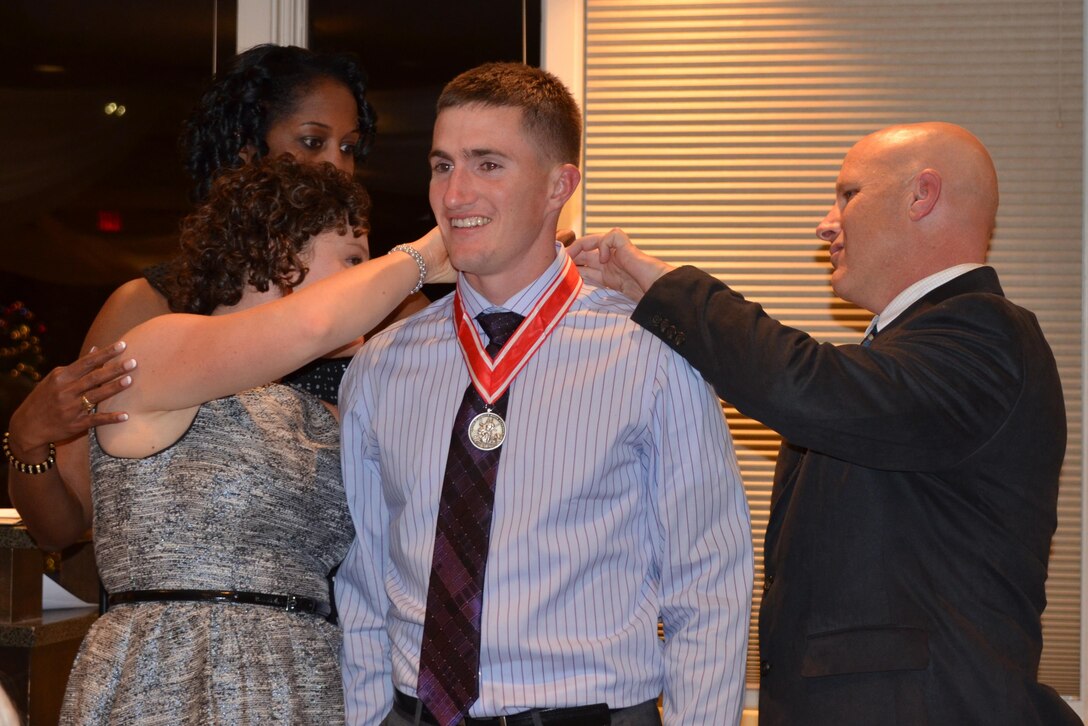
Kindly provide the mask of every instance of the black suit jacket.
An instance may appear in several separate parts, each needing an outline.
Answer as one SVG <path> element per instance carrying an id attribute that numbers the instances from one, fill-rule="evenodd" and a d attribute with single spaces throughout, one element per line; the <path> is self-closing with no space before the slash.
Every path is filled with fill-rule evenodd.
<path id="1" fill-rule="evenodd" d="M 871 347 L 822 345 L 801 331 L 781 325 L 721 283 L 694 268 L 680 268 L 657 281 L 632 317 L 671 344 L 738 410 L 778 431 L 785 439 L 777 464 L 765 550 L 765 585 L 759 620 L 761 664 L 760 721 L 764 724 L 862 724 L 1009 725 L 1081 723 L 1055 691 L 1037 682 L 1049 547 L 1055 527 L 1058 480 L 1066 442 L 1064 402 L 1054 358 L 1033 314 L 1005 300 L 994 269 L 983 267 L 952 280 L 915 303 L 876 337 Z"/>

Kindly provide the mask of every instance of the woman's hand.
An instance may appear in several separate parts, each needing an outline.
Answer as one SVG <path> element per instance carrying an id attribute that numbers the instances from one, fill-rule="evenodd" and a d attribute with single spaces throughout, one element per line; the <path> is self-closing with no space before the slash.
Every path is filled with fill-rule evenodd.
<path id="1" fill-rule="evenodd" d="M 427 274 L 425 283 L 451 283 L 456 281 L 456 272 L 450 263 L 445 244 L 440 231 L 437 225 L 422 237 L 410 245 L 422 254 L 426 263 Z"/>
<path id="2" fill-rule="evenodd" d="M 132 383 L 130 372 L 136 368 L 136 360 L 118 358 L 126 347 L 124 342 L 119 342 L 101 350 L 93 349 L 70 365 L 55 368 L 39 382 L 11 417 L 9 446 L 14 454 L 23 461 L 38 461 L 45 458 L 50 443 L 63 441 L 84 433 L 88 428 L 122 422 L 129 417 L 123 412 L 96 413 L 95 407 L 100 402 L 114 395 Z"/>

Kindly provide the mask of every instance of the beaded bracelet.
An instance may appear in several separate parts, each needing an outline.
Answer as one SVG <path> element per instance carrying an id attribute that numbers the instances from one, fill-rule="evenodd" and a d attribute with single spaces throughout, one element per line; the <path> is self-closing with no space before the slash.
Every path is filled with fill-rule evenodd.
<path id="1" fill-rule="evenodd" d="M 2 440 L 2 446 L 3 454 L 12 465 L 20 472 L 24 474 L 40 474 L 52 468 L 56 460 L 56 448 L 54 443 L 49 442 L 49 453 L 47 458 L 43 462 L 35 464 L 28 464 L 22 461 L 15 456 L 9 447 L 10 431 L 6 431 Z"/>
<path id="2" fill-rule="evenodd" d="M 392 248 L 389 252 L 403 252 L 411 256 L 416 263 L 419 269 L 419 277 L 416 285 L 408 294 L 413 294 L 419 291 L 425 282 L 427 270 L 425 261 L 423 255 L 417 250 L 409 245 L 401 244 Z"/>

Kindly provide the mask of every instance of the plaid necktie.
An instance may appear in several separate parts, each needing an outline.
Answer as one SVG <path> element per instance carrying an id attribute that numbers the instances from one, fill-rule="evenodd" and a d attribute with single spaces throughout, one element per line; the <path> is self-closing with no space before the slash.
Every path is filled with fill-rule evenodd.
<path id="1" fill-rule="evenodd" d="M 422 641 L 417 689 L 418 696 L 441 726 L 456 725 L 479 696 L 480 648 L 484 574 L 491 526 L 495 481 L 501 447 L 486 451 L 477 448 L 468 439 L 469 422 L 488 407 L 470 383 L 455 419 L 440 501 Z M 524 318 L 520 314 L 509 312 L 479 314 L 477 319 L 490 339 L 485 351 L 493 359 Z M 490 408 L 500 416 L 505 415 L 509 394 L 509 389 Z"/>

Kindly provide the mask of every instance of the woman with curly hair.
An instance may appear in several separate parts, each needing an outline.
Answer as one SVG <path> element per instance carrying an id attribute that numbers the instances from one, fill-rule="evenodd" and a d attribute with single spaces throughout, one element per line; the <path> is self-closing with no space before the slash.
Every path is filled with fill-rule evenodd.
<path id="1" fill-rule="evenodd" d="M 320 54 L 296 47 L 267 44 L 253 47 L 237 57 L 228 72 L 208 89 L 186 123 L 182 137 L 185 165 L 195 184 L 191 194 L 197 203 L 206 197 L 214 176 L 223 169 L 237 168 L 245 162 L 271 154 L 289 153 L 305 162 L 327 161 L 351 174 L 357 161 L 365 157 L 374 134 L 375 116 L 366 98 L 366 78 L 350 55 Z"/>
<path id="2" fill-rule="evenodd" d="M 340 477 L 338 424 L 331 407 L 305 392 L 275 380 L 332 349 L 346 352 L 432 271 L 450 277 L 441 238 L 434 235 L 367 262 L 368 199 L 363 189 L 329 164 L 308 165 L 285 156 L 253 162 L 217 176 L 204 203 L 183 222 L 181 270 L 169 290 L 172 306 L 187 309 L 211 309 L 211 315 L 173 314 L 159 316 L 126 333 L 127 351 L 140 361 L 140 375 L 127 387 L 99 404 L 103 410 L 127 410 L 127 422 L 93 429 L 90 435 L 96 556 L 110 606 L 85 639 L 72 671 L 61 719 L 63 724 L 226 723 L 342 724 L 339 629 L 331 623 L 327 576 L 346 552 L 354 534 Z"/>
<path id="3" fill-rule="evenodd" d="M 375 116 L 365 97 L 365 80 L 351 56 L 315 53 L 298 47 L 261 45 L 239 54 L 230 68 L 213 82 L 186 124 L 181 141 L 187 168 L 193 179 L 192 197 L 198 202 L 205 198 L 214 179 L 223 172 L 268 156 L 288 154 L 305 163 L 328 162 L 350 175 L 372 139 Z M 3 450 L 9 460 L 44 464 L 31 473 L 9 465 L 9 494 L 34 538 L 42 548 L 59 550 L 83 536 L 90 520 L 90 490 L 86 429 L 125 420 L 123 411 L 95 410 L 95 405 L 130 383 L 133 358 L 120 356 L 124 346 L 115 343 L 132 327 L 172 310 L 206 314 L 215 309 L 208 298 L 197 300 L 195 305 L 172 306 L 167 297 L 174 266 L 166 265 L 147 271 L 147 277 L 128 282 L 112 294 L 98 314 L 85 339 L 82 358 L 68 366 L 55 369 L 41 381 L 12 416 Z M 311 364 L 297 374 L 298 381 L 324 399 L 334 401 L 345 362 L 335 361 Z M 427 301 L 417 294 L 397 311 L 416 309 Z"/>

